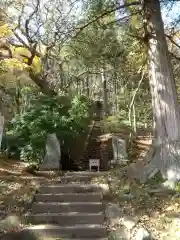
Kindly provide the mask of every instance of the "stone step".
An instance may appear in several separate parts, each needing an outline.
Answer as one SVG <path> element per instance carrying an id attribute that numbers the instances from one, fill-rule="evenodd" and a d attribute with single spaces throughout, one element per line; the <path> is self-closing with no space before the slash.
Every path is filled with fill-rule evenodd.
<path id="1" fill-rule="evenodd" d="M 76 172 L 65 172 L 67 173 L 63 176 L 87 176 L 91 177 L 106 176 L 107 174 L 107 172 L 98 172 L 84 171 L 78 171 Z M 89 161 L 89 159 L 86 160 Z"/>
<path id="2" fill-rule="evenodd" d="M 82 182 L 86 182 L 91 181 L 92 177 L 93 178 L 97 176 L 94 176 L 90 175 L 92 176 L 86 175 L 66 175 L 68 176 L 63 176 L 61 179 L 62 182 L 70 182 L 75 181 L 79 182 L 77 181 Z"/>
<path id="3" fill-rule="evenodd" d="M 30 239 L 37 240 L 43 239 L 44 240 L 62 240 L 62 239 L 62 238 L 56 237 L 46 236 L 37 236 L 40 234 L 36 234 L 32 233 L 32 230 L 24 229 L 24 230 L 19 233 L 20 232 L 13 232 L 15 233 L 11 232 L 2 234 L 0 234 L 0 239 L 3 240 L 14 240 L 20 238 L 18 239 L 26 240 Z M 63 239 L 63 240 L 104 240 L 108 240 L 108 238 L 63 238 Z M 15 234 L 16 236 L 13 235 Z"/>
<path id="4" fill-rule="evenodd" d="M 53 180 L 46 180 L 42 179 L 38 180 L 38 184 L 43 186 L 46 185 L 57 185 L 70 183 L 77 184 L 91 184 L 91 181 L 95 178 L 92 176 L 93 177 L 87 176 L 64 176 L 59 179 Z"/>
<path id="5" fill-rule="evenodd" d="M 60 184 L 58 185 L 42 185 L 39 189 L 39 193 L 49 193 L 53 194 L 58 193 L 78 193 L 93 192 L 97 192 L 102 191 L 101 187 L 96 184 Z"/>
<path id="6" fill-rule="evenodd" d="M 35 213 L 54 213 L 77 212 L 90 213 L 94 213 L 103 211 L 103 204 L 100 202 L 66 202 L 62 203 L 58 202 L 53 202 L 51 203 L 33 203 L 32 208 L 32 212 Z"/>
<path id="7" fill-rule="evenodd" d="M 35 201 L 40 202 L 100 202 L 102 199 L 102 194 L 100 193 L 78 193 L 80 194 L 74 193 L 69 193 L 71 194 L 65 193 L 61 193 L 63 194 L 35 194 Z"/>
<path id="8" fill-rule="evenodd" d="M 62 177 L 61 180 L 42 180 L 38 181 L 38 182 L 40 186 L 59 185 L 57 186 L 64 184 L 71 184 L 69 183 L 78 185 L 81 184 L 91 184 L 91 179 L 93 179 L 88 177 L 81 178 L 81 179 L 77 177 L 78 178 L 74 177 Z"/>
<path id="9" fill-rule="evenodd" d="M 39 225 L 26 227 L 25 229 L 29 230 L 38 235 L 45 236 L 46 239 L 46 237 L 57 238 L 77 238 L 75 239 L 82 238 L 92 238 L 90 239 L 99 238 L 106 238 L 107 236 L 107 231 L 105 226 L 103 225 L 89 224 L 85 224 L 77 225 L 77 224 L 73 226 L 69 226 L 49 225 Z"/>
<path id="10" fill-rule="evenodd" d="M 69 239 L 66 238 L 63 238 L 63 240 L 108 240 L 108 238 L 80 238 L 80 239 L 79 238 L 69 238 Z M 45 240 L 53 240 L 53 239 L 45 239 Z M 57 239 L 58 238 L 54 239 L 54 240 L 60 240 L 60 239 Z M 61 240 L 62 240 L 62 239 Z"/>
<path id="11" fill-rule="evenodd" d="M 90 237 L 86 238 L 62 238 L 64 239 L 60 238 L 55 237 L 55 238 L 50 237 L 46 237 L 42 240 L 108 240 L 108 238 L 88 238 Z"/>
<path id="12" fill-rule="evenodd" d="M 103 224 L 105 220 L 104 218 L 104 214 L 102 212 L 98 213 L 80 213 L 72 212 L 70 213 L 64 213 L 60 214 L 54 213 L 45 214 L 41 213 L 37 214 L 32 214 L 28 216 L 27 217 L 27 221 L 32 224 L 58 224 L 61 226 L 69 226 L 77 224 Z"/>

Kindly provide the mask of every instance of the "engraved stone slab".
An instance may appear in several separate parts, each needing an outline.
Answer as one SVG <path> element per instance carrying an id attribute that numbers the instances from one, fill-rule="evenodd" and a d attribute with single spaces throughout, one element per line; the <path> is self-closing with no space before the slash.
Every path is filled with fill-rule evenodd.
<path id="1" fill-rule="evenodd" d="M 45 157 L 41 165 L 40 166 L 40 170 L 42 171 L 59 170 L 60 166 L 61 155 L 60 144 L 55 133 L 51 134 L 50 133 L 47 137 L 46 146 L 46 152 Z"/>
<path id="2" fill-rule="evenodd" d="M 127 161 L 127 156 L 128 158 L 126 146 L 126 141 L 117 136 L 112 136 L 112 140 L 113 154 L 113 158 L 117 164 L 119 164 L 124 161 Z"/>

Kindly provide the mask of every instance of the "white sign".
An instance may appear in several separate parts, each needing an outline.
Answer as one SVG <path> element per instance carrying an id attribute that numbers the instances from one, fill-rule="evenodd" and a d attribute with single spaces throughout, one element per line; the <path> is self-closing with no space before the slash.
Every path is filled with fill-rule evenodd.
<path id="1" fill-rule="evenodd" d="M 98 172 L 99 172 L 100 164 L 100 159 L 89 159 L 89 169 L 91 172 L 92 167 L 97 167 L 98 168 Z"/>

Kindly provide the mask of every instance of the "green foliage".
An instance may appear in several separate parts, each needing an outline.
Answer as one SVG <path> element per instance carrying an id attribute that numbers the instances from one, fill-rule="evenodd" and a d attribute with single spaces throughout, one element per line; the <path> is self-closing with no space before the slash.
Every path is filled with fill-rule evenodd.
<path id="1" fill-rule="evenodd" d="M 116 116 L 109 116 L 105 118 L 101 121 L 102 127 L 104 132 L 107 132 L 116 133 L 121 131 L 121 129 L 129 127 L 128 124 L 128 122 L 120 115 Z"/>
<path id="2" fill-rule="evenodd" d="M 175 188 L 176 192 L 180 193 L 180 183 L 177 183 Z"/>
<path id="3" fill-rule="evenodd" d="M 148 181 L 148 184 L 151 185 L 155 185 L 156 186 L 162 183 L 163 183 L 163 178 L 160 172 L 158 172 L 155 176 Z"/>
<path id="4" fill-rule="evenodd" d="M 8 130 L 6 133 L 6 145 L 8 146 L 10 154 L 12 155 L 16 154 L 16 158 L 19 154 L 19 156 L 23 161 L 40 162 L 44 154 L 45 145 L 47 134 L 52 133 L 56 133 L 58 138 L 61 142 L 64 141 L 66 147 L 71 146 L 77 135 L 83 132 L 86 127 L 88 123 L 89 117 L 89 110 L 88 101 L 84 98 L 76 96 L 72 99 L 66 96 L 61 96 L 51 97 L 43 95 L 35 96 L 30 98 L 29 102 L 25 102 L 26 106 L 20 114 L 16 114 L 14 118 L 11 121 L 8 126 Z"/>
<path id="5" fill-rule="evenodd" d="M 93 24 L 82 31 L 76 39 L 71 42 L 69 52 L 72 54 L 71 58 L 73 58 L 73 56 L 84 65 L 87 69 L 90 68 L 98 68 L 105 64 L 104 63 L 108 64 L 112 64 L 116 62 L 121 58 L 125 57 L 125 50 L 122 45 L 121 46 L 117 38 L 117 33 L 115 29 L 111 26 L 111 28 L 106 27 L 106 29 L 105 29 L 97 24 Z"/>

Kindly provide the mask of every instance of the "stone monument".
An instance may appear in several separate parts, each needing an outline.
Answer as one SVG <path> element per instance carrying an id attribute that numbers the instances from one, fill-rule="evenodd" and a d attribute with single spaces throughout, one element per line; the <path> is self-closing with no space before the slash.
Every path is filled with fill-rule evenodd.
<path id="1" fill-rule="evenodd" d="M 46 151 L 44 159 L 41 165 L 40 166 L 40 170 L 43 171 L 59 170 L 60 168 L 61 155 L 60 144 L 55 133 L 51 134 L 50 133 L 47 137 L 46 146 Z"/>
<path id="2" fill-rule="evenodd" d="M 126 146 L 126 140 L 114 135 L 112 137 L 113 156 L 113 159 L 116 164 L 122 164 L 120 163 L 125 162 L 129 159 L 126 158 L 128 158 Z"/>

